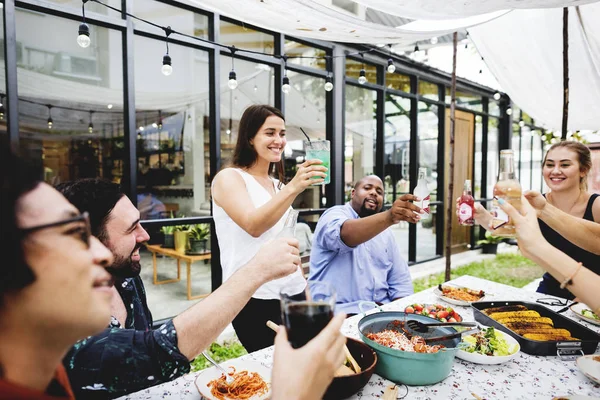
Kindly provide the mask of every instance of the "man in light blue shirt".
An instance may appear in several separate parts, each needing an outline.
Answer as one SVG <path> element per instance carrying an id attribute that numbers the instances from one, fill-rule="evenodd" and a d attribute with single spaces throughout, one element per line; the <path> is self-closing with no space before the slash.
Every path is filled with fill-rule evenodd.
<path id="1" fill-rule="evenodd" d="M 383 183 L 379 177 L 370 174 L 357 182 L 351 194 L 351 201 L 343 206 L 335 206 L 327 210 L 319 220 L 314 235 L 310 261 L 309 279 L 328 282 L 335 288 L 337 295 L 336 311 L 351 314 L 359 313 L 358 303 L 365 300 L 383 304 L 414 293 L 412 282 L 407 263 L 401 256 L 393 234 L 388 228 L 401 221 L 416 223 L 420 218 L 421 209 L 411 202 L 419 199 L 409 194 L 399 197 L 388 211 L 382 212 L 384 189 Z"/>

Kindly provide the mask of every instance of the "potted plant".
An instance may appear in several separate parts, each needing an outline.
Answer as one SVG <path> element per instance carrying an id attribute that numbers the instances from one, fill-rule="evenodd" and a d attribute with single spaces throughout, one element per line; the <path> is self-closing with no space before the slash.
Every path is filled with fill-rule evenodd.
<path id="1" fill-rule="evenodd" d="M 202 254 L 206 253 L 210 250 L 208 244 L 208 240 L 210 236 L 210 228 L 208 224 L 197 224 L 191 228 L 189 237 L 190 253 L 198 254 Z"/>
<path id="2" fill-rule="evenodd" d="M 164 226 L 159 230 L 163 233 L 164 237 L 163 246 L 165 248 L 174 248 L 174 236 L 175 226 Z"/>
<path id="3" fill-rule="evenodd" d="M 175 226 L 174 235 L 174 247 L 176 251 L 182 254 L 186 252 L 188 245 L 189 225 L 179 225 Z"/>
<path id="4" fill-rule="evenodd" d="M 485 234 L 485 239 L 477 241 L 477 245 L 482 245 L 482 254 L 497 254 L 497 249 L 498 243 L 503 241 L 503 237 L 498 237 L 491 235 L 488 231 Z"/>

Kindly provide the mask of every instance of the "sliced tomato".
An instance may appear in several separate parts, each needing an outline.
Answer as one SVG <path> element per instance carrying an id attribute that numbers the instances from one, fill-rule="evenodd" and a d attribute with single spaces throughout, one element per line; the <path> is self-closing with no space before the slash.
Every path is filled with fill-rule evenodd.
<path id="1" fill-rule="evenodd" d="M 437 318 L 445 319 L 449 314 L 448 311 L 439 311 L 437 314 Z"/>
<path id="2" fill-rule="evenodd" d="M 407 308 L 406 306 L 405 312 L 408 313 L 412 314 L 416 311 L 415 310 L 412 306 L 408 306 Z"/>
<path id="3" fill-rule="evenodd" d="M 421 312 L 423 310 L 423 306 L 420 304 L 414 304 L 414 308 L 417 312 Z"/>

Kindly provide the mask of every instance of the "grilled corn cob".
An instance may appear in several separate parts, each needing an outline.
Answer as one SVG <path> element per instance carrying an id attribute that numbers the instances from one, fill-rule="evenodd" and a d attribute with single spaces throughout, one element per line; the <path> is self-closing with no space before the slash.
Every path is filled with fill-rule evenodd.
<path id="1" fill-rule="evenodd" d="M 569 337 L 563 336 L 559 334 L 539 334 L 527 333 L 523 335 L 523 337 L 531 340 L 540 341 L 572 341 L 579 340 L 579 339 L 568 336 Z"/>
<path id="2" fill-rule="evenodd" d="M 548 329 L 539 329 L 519 330 L 515 330 L 516 333 L 525 337 L 525 335 L 547 335 L 567 337 L 571 338 L 571 333 L 565 329 L 557 329 L 548 327 Z"/>
<path id="3" fill-rule="evenodd" d="M 551 319 L 547 317 L 508 317 L 510 318 L 505 318 L 497 319 L 496 321 L 504 325 L 508 324 L 509 323 L 519 323 L 524 322 L 539 323 L 553 326 L 553 323 Z"/>
<path id="4" fill-rule="evenodd" d="M 527 322 L 511 322 L 513 323 L 509 323 L 503 324 L 507 327 L 515 332 L 519 330 L 524 331 L 528 330 L 545 329 L 553 329 L 553 326 L 545 323 Z"/>
<path id="5" fill-rule="evenodd" d="M 537 311 L 527 310 L 525 311 L 519 311 L 503 312 L 499 312 L 490 314 L 490 318 L 497 320 L 508 318 L 534 317 L 540 317 L 540 315 Z"/>
<path id="6" fill-rule="evenodd" d="M 483 311 L 486 315 L 490 315 L 490 314 L 503 312 L 518 311 L 524 311 L 528 310 L 525 306 L 521 305 L 513 305 L 511 306 L 504 306 L 485 309 Z"/>

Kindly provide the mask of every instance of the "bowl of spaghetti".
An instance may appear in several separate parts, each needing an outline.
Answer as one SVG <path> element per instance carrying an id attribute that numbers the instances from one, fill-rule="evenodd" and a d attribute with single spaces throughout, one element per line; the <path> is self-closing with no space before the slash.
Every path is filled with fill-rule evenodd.
<path id="1" fill-rule="evenodd" d="M 231 384 L 227 385 L 225 377 L 220 371 L 213 367 L 200 372 L 195 379 L 195 384 L 199 392 L 205 399 L 212 400 L 258 400 L 269 399 L 271 392 L 271 371 L 260 363 L 249 360 L 234 359 L 222 363 L 221 365 L 234 380 Z"/>

